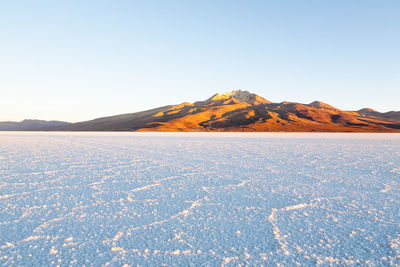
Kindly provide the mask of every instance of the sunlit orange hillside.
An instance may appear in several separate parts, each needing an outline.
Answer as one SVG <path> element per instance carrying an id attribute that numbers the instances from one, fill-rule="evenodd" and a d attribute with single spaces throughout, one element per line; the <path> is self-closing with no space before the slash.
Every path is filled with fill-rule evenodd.
<path id="1" fill-rule="evenodd" d="M 308 132 L 312 131 L 325 132 L 400 132 L 400 112 L 380 113 L 371 109 L 364 109 L 357 111 L 343 111 L 322 102 L 316 101 L 309 104 L 304 104 L 292 102 L 273 103 L 260 96 L 244 91 L 239 90 L 223 94 L 216 94 L 207 100 L 162 107 L 146 111 L 96 119 L 89 121 L 76 123 L 64 126 L 50 128 L 47 130 L 80 131 L 261 131 L 267 131 Z"/>

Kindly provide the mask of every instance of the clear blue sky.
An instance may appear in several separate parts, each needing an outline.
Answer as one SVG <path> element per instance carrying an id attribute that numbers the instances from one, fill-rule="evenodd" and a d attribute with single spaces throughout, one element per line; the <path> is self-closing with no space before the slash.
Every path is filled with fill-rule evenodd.
<path id="1" fill-rule="evenodd" d="M 382 111 L 400 110 L 400 1 L 341 0 L 243 1 L 192 1 L 188 0 L 176 1 L 117 1 L 33 1 L 1 0 L 0 8 L 0 121 L 30 118 L 78 121 L 104 116 L 133 112 L 165 105 L 205 99 L 215 93 L 241 89 L 256 93 L 274 102 L 293 101 L 305 103 L 320 100 L 342 109 L 351 110 L 369 107 Z"/>

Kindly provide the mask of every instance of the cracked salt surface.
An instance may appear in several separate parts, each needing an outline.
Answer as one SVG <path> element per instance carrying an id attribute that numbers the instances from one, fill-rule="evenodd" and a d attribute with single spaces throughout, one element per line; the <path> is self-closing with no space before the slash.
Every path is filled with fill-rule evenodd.
<path id="1" fill-rule="evenodd" d="M 190 133 L 21 133 L 2 132 L 0 136 L 0 265 L 176 265 L 295 265 L 400 265 L 400 134 L 346 134 Z"/>

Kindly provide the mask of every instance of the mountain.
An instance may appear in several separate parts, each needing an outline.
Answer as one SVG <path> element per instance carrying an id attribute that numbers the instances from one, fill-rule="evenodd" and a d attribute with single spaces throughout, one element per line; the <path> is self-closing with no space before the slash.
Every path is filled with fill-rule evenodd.
<path id="1" fill-rule="evenodd" d="M 380 113 L 372 110 L 348 111 L 341 110 L 319 101 L 306 104 L 291 102 L 273 103 L 260 96 L 244 91 L 239 90 L 223 94 L 216 94 L 206 100 L 193 103 L 184 103 L 177 105 L 172 105 L 135 113 L 99 118 L 94 120 L 47 128 L 42 130 L 61 131 L 249 131 L 272 132 L 282 131 L 291 132 L 400 132 L 400 123 L 399 112 Z"/>
<path id="2" fill-rule="evenodd" d="M 370 116 L 380 118 L 388 119 L 396 121 L 400 121 L 400 111 L 392 111 L 384 113 L 381 113 L 375 110 L 369 108 L 365 108 L 360 110 L 359 109 L 358 113 L 368 116 Z"/>
<path id="3" fill-rule="evenodd" d="M 70 124 L 69 122 L 57 121 L 33 120 L 24 120 L 20 122 L 5 121 L 7 122 L 0 122 L 0 131 L 21 131 L 38 130 L 44 128 L 54 127 L 67 125 Z"/>

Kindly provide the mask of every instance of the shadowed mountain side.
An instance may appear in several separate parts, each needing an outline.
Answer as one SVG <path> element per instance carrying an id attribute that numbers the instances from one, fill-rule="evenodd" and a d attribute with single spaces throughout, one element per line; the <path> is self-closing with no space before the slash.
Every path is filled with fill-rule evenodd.
<path id="1" fill-rule="evenodd" d="M 186 102 L 178 105 L 172 105 L 146 111 L 96 119 L 64 126 L 47 128 L 47 130 L 70 131 L 270 131 L 303 132 L 317 131 L 322 132 L 400 132 L 400 120 L 396 120 L 394 115 L 390 118 L 383 117 L 382 113 L 374 111 L 373 115 L 369 115 L 364 112 L 343 111 L 322 102 L 316 101 L 309 104 L 303 104 L 292 102 L 273 103 L 261 97 L 246 91 L 239 90 L 220 95 L 216 94 L 209 99 L 191 104 Z"/>
<path id="2" fill-rule="evenodd" d="M 88 121 L 80 122 L 69 125 L 57 127 L 51 127 L 43 130 L 52 131 L 134 131 L 144 127 L 149 123 L 157 120 L 157 117 L 152 117 L 156 114 L 165 111 L 169 110 L 172 106 L 165 106 L 162 107 L 145 111 L 134 113 L 125 114 L 107 117 L 100 118 Z"/>
<path id="3" fill-rule="evenodd" d="M 36 130 L 44 128 L 59 126 L 67 125 L 71 124 L 69 122 L 57 121 L 34 120 L 31 120 L 27 119 L 20 122 L 11 122 L 13 121 L 0 122 L 0 131 L 19 131 Z"/>

